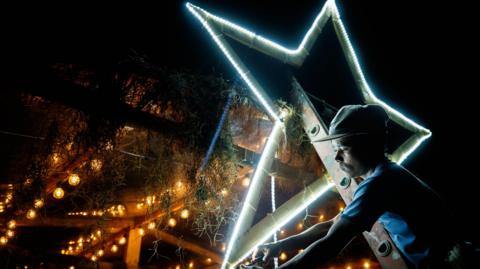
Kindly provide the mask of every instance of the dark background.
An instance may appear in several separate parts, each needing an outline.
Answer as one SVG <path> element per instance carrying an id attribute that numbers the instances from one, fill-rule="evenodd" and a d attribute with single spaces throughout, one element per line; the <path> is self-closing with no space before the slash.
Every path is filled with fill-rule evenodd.
<path id="1" fill-rule="evenodd" d="M 477 187 L 479 165 L 477 163 L 477 100 L 475 96 L 477 71 L 474 38 L 476 32 L 470 29 L 475 18 L 469 15 L 471 8 L 457 4 L 434 1 L 338 1 L 339 8 L 370 85 L 379 97 L 432 131 L 433 135 L 403 164 L 438 191 L 452 207 L 458 227 L 453 228 L 469 239 L 479 242 L 478 233 L 479 221 L 475 220 L 478 210 Z M 196 19 L 189 14 L 182 1 L 159 1 L 150 4 L 112 3 L 106 5 L 36 6 L 4 7 L 1 18 L 2 39 L 0 51 L 3 82 L 13 75 L 18 76 L 24 72 L 56 62 L 88 64 L 107 69 L 129 55 L 140 55 L 147 58 L 153 64 L 167 68 L 186 70 L 207 74 L 215 73 L 232 79 L 236 74 Z M 296 47 L 322 6 L 324 1 L 194 1 L 193 3 L 211 12 L 251 29 L 288 47 Z M 338 45 L 331 30 L 326 29 L 303 68 L 292 70 L 309 92 L 336 105 L 355 100 L 348 91 L 353 85 Z M 269 65 L 272 61 L 244 48 L 239 49 L 248 56 L 246 62 L 259 65 L 258 72 L 264 74 L 266 83 L 274 83 L 268 78 L 284 67 L 261 68 Z M 338 86 L 343 94 L 333 96 L 331 90 Z M 446 212 L 445 218 L 452 219 Z"/>

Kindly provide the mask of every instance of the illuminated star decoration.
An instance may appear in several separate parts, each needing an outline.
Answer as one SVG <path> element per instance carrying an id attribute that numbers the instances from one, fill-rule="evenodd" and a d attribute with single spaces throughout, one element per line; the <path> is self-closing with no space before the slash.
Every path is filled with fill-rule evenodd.
<path id="1" fill-rule="evenodd" d="M 331 18 L 336 34 L 358 87 L 366 104 L 377 104 L 382 106 L 389 115 L 390 119 L 409 131 L 414 133 L 389 156 L 391 160 L 400 164 L 425 140 L 431 136 L 431 132 L 400 113 L 374 95 L 366 80 L 341 18 L 334 0 L 328 0 L 323 7 L 304 37 L 297 49 L 288 49 L 240 26 L 212 14 L 200 8 L 189 3 L 185 4 L 188 9 L 202 24 L 237 72 L 257 98 L 275 124 L 256 169 L 238 220 L 237 220 L 226 251 L 222 268 L 235 266 L 251 252 L 255 246 L 265 241 L 287 222 L 330 188 L 331 184 L 318 188 L 294 210 L 289 214 L 282 215 L 281 219 L 276 218 L 269 232 L 262 238 L 257 238 L 252 246 L 245 248 L 238 247 L 234 250 L 242 253 L 233 253 L 234 245 L 240 236 L 251 224 L 251 213 L 255 211 L 258 192 L 263 166 L 268 158 L 272 158 L 272 149 L 283 125 L 280 117 L 262 87 L 252 75 L 222 35 L 226 35 L 239 42 L 281 61 L 298 67 L 302 65 L 324 26 Z"/>

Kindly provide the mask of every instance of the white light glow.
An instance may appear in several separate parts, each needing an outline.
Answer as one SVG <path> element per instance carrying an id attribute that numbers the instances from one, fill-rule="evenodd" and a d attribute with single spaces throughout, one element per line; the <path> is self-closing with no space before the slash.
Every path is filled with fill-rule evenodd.
<path id="1" fill-rule="evenodd" d="M 252 40 L 262 43 L 272 51 L 278 51 L 282 53 L 287 54 L 294 58 L 303 54 L 309 54 L 305 51 L 305 47 L 311 40 L 316 38 L 315 29 L 320 27 L 320 21 L 333 17 L 333 22 L 338 28 L 343 39 L 346 43 L 345 53 L 346 57 L 352 59 L 353 64 L 352 71 L 359 79 L 360 89 L 367 103 L 379 104 L 384 107 L 394 121 L 398 123 L 405 128 L 415 133 L 416 140 L 403 148 L 397 154 L 395 161 L 400 164 L 425 140 L 431 136 L 431 132 L 391 107 L 376 97 L 368 85 L 354 49 L 342 21 L 338 10 L 334 0 L 329 0 L 325 4 L 302 40 L 299 46 L 294 50 L 286 48 L 276 43 L 242 27 L 217 16 L 211 14 L 200 8 L 187 3 L 186 5 L 193 14 L 200 20 L 232 64 L 262 103 L 272 117 L 272 111 L 259 95 L 250 78 L 246 78 L 246 73 L 234 60 L 224 45 L 225 41 L 220 41 L 218 37 L 220 34 L 215 32 L 210 25 L 211 21 L 223 27 L 228 27 L 232 31 L 237 31 Z M 258 49 L 253 43 L 252 48 Z"/>
<path id="2" fill-rule="evenodd" d="M 222 36 L 225 29 L 227 35 L 234 33 L 231 37 L 242 43 L 251 45 L 251 47 L 269 55 L 283 60 L 300 66 L 308 55 L 308 50 L 319 35 L 321 29 L 330 17 L 339 32 L 337 36 L 344 46 L 345 57 L 352 60 L 352 70 L 366 103 L 378 104 L 384 107 L 391 119 L 415 134 L 400 147 L 395 157 L 395 162 L 400 163 L 406 158 L 426 139 L 431 136 L 431 132 L 392 108 L 374 95 L 367 82 L 340 16 L 334 0 L 328 0 L 323 7 L 299 45 L 296 49 L 288 49 L 272 41 L 242 27 L 210 13 L 187 2 L 186 7 L 202 24 L 223 53 L 253 93 L 275 123 L 252 179 L 250 181 L 250 185 L 246 198 L 230 239 L 221 268 L 233 267 L 250 254 L 255 248 L 246 253 L 238 260 L 231 263 L 229 261 L 234 244 L 238 241 L 240 227 L 244 226 L 244 222 L 254 191 L 262 183 L 260 179 L 267 159 L 272 156 L 266 156 L 275 143 L 272 138 L 276 137 L 283 125 L 269 98 L 263 95 L 264 91 L 236 54 L 230 47 L 228 43 Z M 276 222 L 274 227 L 260 240 L 258 244 L 263 243 L 277 231 L 319 197 L 335 185 L 330 183 L 302 202 L 302 204 L 287 216 Z M 272 190 L 272 207 L 275 211 L 274 190 Z M 274 188 L 274 179 L 272 179 L 272 189 Z"/>
<path id="3" fill-rule="evenodd" d="M 252 81 L 254 80 L 250 73 L 243 69 L 235 59 L 234 60 L 233 52 L 227 48 L 228 45 L 224 41 L 220 39 L 220 35 L 216 33 L 208 23 L 197 11 L 198 10 L 204 11 L 199 8 L 187 3 L 186 5 L 190 12 L 195 15 L 209 33 L 215 42 L 236 70 L 240 75 L 244 81 L 249 87 L 267 111 L 270 116 L 276 121 L 280 120 L 277 114 L 267 100 L 262 95 Z"/>
<path id="4" fill-rule="evenodd" d="M 251 206 L 250 203 L 253 197 L 254 190 L 262 183 L 260 179 L 263 172 L 264 174 L 263 168 L 269 157 L 267 153 L 271 151 L 272 147 L 276 145 L 276 141 L 273 138 L 277 137 L 282 128 L 283 123 L 277 120 L 274 125 L 273 129 L 266 144 L 263 152 L 256 168 L 244 203 L 240 214 L 238 218 L 234 227 L 233 232 L 230 238 L 228 245 L 223 263 L 221 268 L 223 269 L 226 267 L 234 245 L 239 237 L 239 231 L 242 226 L 245 219 L 247 210 Z"/>
<path id="5" fill-rule="evenodd" d="M 329 183 L 319 191 L 310 197 L 310 198 L 303 201 L 302 204 L 288 215 L 279 221 L 274 227 L 259 240 L 257 244 L 248 251 L 239 259 L 231 264 L 232 267 L 240 262 L 244 259 L 257 248 L 257 246 L 265 242 L 277 231 L 305 209 L 309 205 L 336 185 L 333 183 Z"/>

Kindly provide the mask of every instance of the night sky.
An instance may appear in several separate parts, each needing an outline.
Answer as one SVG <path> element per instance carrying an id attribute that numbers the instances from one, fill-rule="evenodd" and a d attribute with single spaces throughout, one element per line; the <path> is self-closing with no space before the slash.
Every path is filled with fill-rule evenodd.
<path id="1" fill-rule="evenodd" d="M 475 228 L 480 226 L 474 219 L 478 204 L 475 185 L 478 178 L 476 155 L 478 144 L 471 133 L 477 120 L 475 91 L 477 87 L 467 81 L 473 78 L 474 51 L 467 29 L 470 17 L 463 13 L 465 7 L 436 3 L 415 3 L 408 1 L 338 1 L 339 8 L 370 85 L 379 97 L 433 132 L 433 136 L 405 162 L 405 166 L 439 192 L 453 208 L 463 232 L 472 240 L 479 240 Z M 159 1 L 151 4 L 124 4 L 112 3 L 108 6 L 41 7 L 47 11 L 41 12 L 35 7 L 15 10 L 19 16 L 2 17 L 2 68 L 4 75 L 17 75 L 34 67 L 57 62 L 94 64 L 100 68 L 107 68 L 130 55 L 142 55 L 158 66 L 209 74 L 217 74 L 233 80 L 236 75 L 201 25 L 187 10 L 182 1 Z M 288 47 L 296 47 L 323 5 L 323 1 L 284 1 L 193 1 L 194 4 L 255 31 Z M 301 69 L 289 68 L 300 80 L 307 90 L 337 106 L 347 102 L 355 102 L 355 96 L 349 94 L 353 84 L 330 24 L 314 46 L 311 57 Z M 252 50 L 235 46 L 266 82 L 273 87 L 282 79 L 277 75 L 286 70 L 282 66 Z M 337 88 L 341 94 L 332 94 L 332 90 Z M 273 90 L 272 94 L 282 96 Z"/>

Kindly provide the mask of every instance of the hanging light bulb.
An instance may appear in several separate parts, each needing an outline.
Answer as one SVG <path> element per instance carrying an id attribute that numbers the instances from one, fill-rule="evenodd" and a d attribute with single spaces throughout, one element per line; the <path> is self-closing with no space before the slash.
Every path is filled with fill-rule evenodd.
<path id="1" fill-rule="evenodd" d="M 91 258 L 91 260 L 95 262 L 96 260 L 97 262 L 97 256 L 96 255 L 92 255 Z"/>
<path id="2" fill-rule="evenodd" d="M 283 261 L 287 259 L 288 258 L 286 254 L 287 253 L 282 252 L 279 257 L 281 261 L 282 260 Z"/>
<path id="3" fill-rule="evenodd" d="M 80 182 L 80 176 L 79 178 L 78 174 L 71 174 L 68 179 L 68 183 L 72 186 L 77 186 Z"/>
<path id="4" fill-rule="evenodd" d="M 55 165 L 58 164 L 59 160 L 60 162 L 60 155 L 58 153 L 54 153 L 52 156 L 53 165 L 54 163 Z"/>
<path id="5" fill-rule="evenodd" d="M 118 246 L 114 244 L 113 244 L 111 248 L 111 252 L 114 253 L 116 253 L 118 250 Z"/>
<path id="6" fill-rule="evenodd" d="M 174 218 L 170 218 L 168 222 L 168 225 L 171 227 L 175 227 L 177 223 L 177 222 Z"/>
<path id="7" fill-rule="evenodd" d="M 26 186 L 27 187 L 32 185 L 33 181 L 32 179 L 28 178 L 26 180 L 25 178 L 24 184 L 23 182 L 24 186 Z"/>
<path id="8" fill-rule="evenodd" d="M 37 209 L 39 209 L 43 207 L 44 206 L 44 202 L 43 199 L 35 199 L 34 202 L 34 207 Z"/>
<path id="9" fill-rule="evenodd" d="M 36 211 L 34 209 L 30 209 L 28 210 L 26 215 L 27 219 L 34 219 L 36 216 Z"/>
<path id="10" fill-rule="evenodd" d="M 221 193 L 224 197 L 228 195 L 228 190 L 224 188 L 224 189 L 221 190 Z"/>
<path id="11" fill-rule="evenodd" d="M 14 231 L 12 230 L 7 230 L 6 234 L 8 238 L 10 238 L 14 237 Z"/>
<path id="12" fill-rule="evenodd" d="M 61 187 L 57 187 L 54 191 L 53 193 L 53 197 L 56 199 L 62 199 L 64 196 L 64 191 Z"/>
<path id="13" fill-rule="evenodd" d="M 140 236 L 144 236 L 145 234 L 145 230 L 143 228 L 139 228 L 139 232 L 138 230 Z"/>
<path id="14" fill-rule="evenodd" d="M 147 228 L 151 230 L 155 229 L 156 225 L 155 222 L 150 222 L 147 227 L 149 227 Z"/>
<path id="15" fill-rule="evenodd" d="M 8 223 L 8 228 L 10 229 L 14 229 L 16 226 L 16 221 L 12 219 L 12 221 L 11 219 Z"/>
<path id="16" fill-rule="evenodd" d="M 145 200 L 146 200 L 147 205 L 151 206 L 152 205 L 154 200 L 152 196 L 147 196 Z"/>
<path id="17" fill-rule="evenodd" d="M 97 252 L 97 256 L 100 257 L 104 255 L 104 250 L 103 249 L 99 249 Z"/>
<path id="18" fill-rule="evenodd" d="M 0 239 L 0 244 L 2 245 L 6 245 L 8 242 L 8 238 L 4 236 L 1 236 Z"/>
<path id="19" fill-rule="evenodd" d="M 102 161 L 98 159 L 93 159 L 90 164 L 91 168 L 95 171 L 99 171 L 102 167 Z"/>
<path id="20" fill-rule="evenodd" d="M 119 239 L 118 243 L 121 245 L 124 245 L 125 244 L 127 240 L 125 236 L 123 236 Z"/>
<path id="21" fill-rule="evenodd" d="M 182 219 L 187 219 L 189 216 L 189 211 L 188 209 L 184 209 L 182 210 L 180 215 Z"/>

